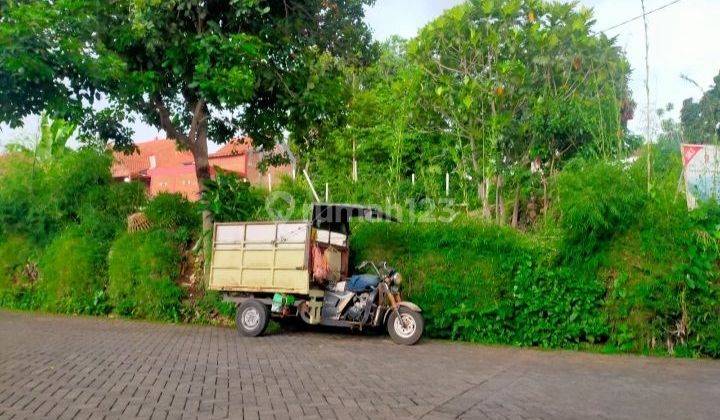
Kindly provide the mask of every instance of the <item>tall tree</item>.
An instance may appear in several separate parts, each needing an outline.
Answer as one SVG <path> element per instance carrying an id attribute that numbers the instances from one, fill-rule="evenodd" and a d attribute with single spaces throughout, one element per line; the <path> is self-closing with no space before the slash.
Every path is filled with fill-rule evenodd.
<path id="1" fill-rule="evenodd" d="M 693 98 L 689 98 L 684 101 L 681 111 L 681 119 L 684 139 L 682 140 L 693 143 L 708 143 L 715 144 L 720 143 L 720 74 L 714 78 L 714 85 L 704 93 L 700 100 L 696 102 Z"/>
<path id="2" fill-rule="evenodd" d="M 623 132 L 623 107 L 630 103 L 627 85 L 629 66 L 612 39 L 592 33 L 593 18 L 590 10 L 577 7 L 577 3 L 555 3 L 542 0 L 471 0 L 450 10 L 424 28 L 409 47 L 411 58 L 423 69 L 425 77 L 422 86 L 425 109 L 440 114 L 438 130 L 456 134 L 467 152 L 457 155 L 469 162 L 485 218 L 491 217 L 490 186 L 494 182 L 496 191 L 501 191 L 508 175 L 538 158 L 552 166 L 558 158 L 564 159 L 589 146 L 601 150 L 607 149 L 606 144 L 620 144 Z M 499 221 L 503 219 L 502 193 L 496 193 L 495 208 Z"/>
<path id="3" fill-rule="evenodd" d="M 364 7 L 370 0 L 36 0 L 17 1 L 0 0 L 0 80 L 5 86 L 0 93 L 0 119 L 17 125 L 22 117 L 46 108 L 53 114 L 80 122 L 84 135 L 99 134 L 119 148 L 131 149 L 130 132 L 122 122 L 137 117 L 163 130 L 183 148 L 192 151 L 197 176 L 202 186 L 209 177 L 208 139 L 223 143 L 239 131 L 250 134 L 257 146 L 271 147 L 287 130 L 293 138 L 309 143 L 327 121 L 332 121 L 342 104 L 327 92 L 328 86 L 338 86 L 339 63 L 346 61 L 361 65 L 373 56 L 370 32 L 362 21 Z M 204 227 L 207 231 L 212 223 L 210 212 L 204 212 Z"/>

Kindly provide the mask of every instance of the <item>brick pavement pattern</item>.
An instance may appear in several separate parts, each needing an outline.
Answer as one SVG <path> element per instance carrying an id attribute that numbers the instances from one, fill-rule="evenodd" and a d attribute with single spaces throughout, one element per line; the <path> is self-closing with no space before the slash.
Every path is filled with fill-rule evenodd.
<path id="1" fill-rule="evenodd" d="M 0 312 L 0 418 L 150 418 L 154 419 L 197 418 L 294 419 L 304 418 L 545 419 L 611 418 L 615 419 L 720 418 L 720 363 L 715 361 L 681 360 L 565 352 L 551 352 L 470 345 L 425 340 L 415 347 L 394 346 L 387 337 L 321 332 L 285 332 L 257 338 L 240 338 L 232 328 L 174 325 L 95 318 L 50 316 L 28 313 Z"/>

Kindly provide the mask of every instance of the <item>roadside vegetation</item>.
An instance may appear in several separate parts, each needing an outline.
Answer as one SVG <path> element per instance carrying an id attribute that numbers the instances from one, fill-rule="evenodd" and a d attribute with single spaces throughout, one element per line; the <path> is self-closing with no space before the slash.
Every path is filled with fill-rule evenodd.
<path id="1" fill-rule="evenodd" d="M 712 203 L 689 213 L 683 195 L 678 196 L 676 185 L 680 168 L 679 158 L 673 153 L 659 158 L 672 160 L 672 169 L 660 181 L 652 194 L 647 193 L 643 177 L 644 162 L 629 167 L 600 161 L 575 161 L 554 180 L 552 196 L 557 205 L 531 229 L 522 233 L 506 227 L 493 226 L 463 215 L 450 223 L 383 224 L 371 223 L 356 227 L 353 244 L 360 254 L 357 259 L 386 259 L 396 264 L 409 281 L 405 290 L 409 297 L 424 308 L 430 335 L 461 340 L 529 346 L 576 348 L 592 347 L 609 351 L 720 357 L 720 278 L 718 244 L 719 207 Z"/>
<path id="2" fill-rule="evenodd" d="M 636 109 L 628 85 L 631 69 L 616 41 L 593 31 L 593 13 L 576 5 L 536 0 L 467 1 L 430 23 L 413 39 L 373 43 L 361 19 L 363 0 L 341 3 L 335 11 L 317 5 L 319 17 L 338 14 L 339 26 L 323 26 L 325 33 L 288 35 L 308 18 L 275 7 L 263 9 L 252 1 L 230 7 L 242 7 L 220 31 L 204 2 L 118 3 L 87 2 L 104 13 L 94 13 L 128 39 L 127 49 L 104 46 L 106 34 L 79 42 L 99 27 L 77 2 L 53 2 L 73 13 L 44 14 L 41 0 L 0 7 L 11 19 L 0 30 L 0 45 L 32 45 L 22 24 L 38 23 L 60 29 L 39 54 L 8 55 L 0 48 L 0 78 L 13 88 L 1 92 L 0 119 L 15 123 L 42 104 L 53 116 L 44 118 L 38 142 L 10 145 L 0 160 L 0 303 L 2 307 L 183 322 L 231 323 L 234 308 L 203 287 L 208 222 L 304 217 L 313 195 L 303 178 L 285 180 L 271 192 L 250 186 L 233 175 L 219 171 L 216 179 L 204 181 L 203 198 L 196 204 L 166 193 L 148 200 L 142 185 L 111 180 L 108 141 L 127 149 L 130 137 L 123 124 L 132 112 L 190 145 L 196 158 L 205 156 L 204 142 L 229 138 L 238 124 L 261 144 L 272 144 L 285 134 L 299 169 L 308 171 L 321 197 L 327 189 L 330 201 L 376 204 L 403 219 L 399 224 L 361 223 L 354 227 L 354 260 L 386 260 L 406 276 L 405 295 L 423 307 L 429 336 L 476 342 L 720 358 L 720 206 L 711 202 L 689 212 L 681 179 L 680 141 L 716 143 L 719 136 L 708 115 L 718 115 L 717 85 L 697 102 L 687 101 L 679 123 L 666 118 L 652 146 L 627 130 Z M 182 20 L 168 36 L 178 43 L 165 49 L 154 17 Z M 107 75 L 84 59 L 85 50 L 64 51 L 76 45 L 91 45 L 107 65 Z M 112 99 L 106 112 L 82 108 L 97 90 Z M 246 26 L 243 19 L 273 28 L 257 46 L 259 28 L 251 24 L 252 34 L 228 35 Z M 78 122 L 79 151 L 64 146 L 76 127 L 60 117 Z M 177 55 L 188 39 L 198 40 L 197 55 Z M 185 36 L 201 17 L 209 20 L 206 33 Z M 141 229 L 128 229 L 128 216 L 139 213 L 144 217 Z M 214 113 L 211 126 L 197 126 L 204 113 Z M 36 78 L 55 88 L 33 91 Z M 127 59 L 134 54 L 150 60 L 150 66 Z M 174 56 L 154 62 L 157 50 Z M 347 34 L 336 46 L 333 30 Z M 215 75 L 207 62 L 225 66 Z M 73 34 L 63 32 L 76 24 L 83 30 Z M 163 90 L 167 86 L 188 87 L 181 92 Z M 63 94 L 79 100 L 62 103 Z M 276 155 L 267 164 L 285 161 Z"/>

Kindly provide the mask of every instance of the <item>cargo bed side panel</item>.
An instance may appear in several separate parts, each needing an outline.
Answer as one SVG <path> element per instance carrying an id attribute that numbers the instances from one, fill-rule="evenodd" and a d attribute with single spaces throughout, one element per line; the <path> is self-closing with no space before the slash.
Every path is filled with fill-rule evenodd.
<path id="1" fill-rule="evenodd" d="M 213 290 L 248 292 L 275 292 L 305 294 L 309 291 L 309 275 L 307 267 L 307 247 L 309 228 L 306 222 L 290 223 L 221 223 L 214 225 L 213 254 L 209 287 Z"/>

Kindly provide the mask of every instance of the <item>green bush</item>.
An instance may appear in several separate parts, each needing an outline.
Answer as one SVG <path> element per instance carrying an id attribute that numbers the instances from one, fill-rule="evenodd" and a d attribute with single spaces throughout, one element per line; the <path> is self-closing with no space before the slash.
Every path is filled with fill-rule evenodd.
<path id="1" fill-rule="evenodd" d="M 358 226 L 353 237 L 353 247 L 359 254 L 355 259 L 387 260 L 398 268 L 408 280 L 404 288 L 405 297 L 421 306 L 427 319 L 427 331 L 432 336 L 484 342 L 550 346 L 573 346 L 579 343 L 600 341 L 606 333 L 600 310 L 604 291 L 601 284 L 576 277 L 571 270 L 550 268 L 550 255 L 542 244 L 533 242 L 514 230 L 462 219 L 453 223 L 387 224 L 369 223 Z"/>
<path id="2" fill-rule="evenodd" d="M 312 195 L 304 180 L 294 180 L 287 176 L 283 176 L 278 184 L 273 187 L 273 191 L 269 193 L 264 206 L 258 211 L 257 218 L 267 220 L 307 220 L 310 216 L 310 208 L 309 204 L 313 202 Z"/>
<path id="3" fill-rule="evenodd" d="M 2 171 L 0 175 L 0 228 L 3 232 L 23 234 L 36 243 L 46 245 L 67 225 L 78 222 L 84 205 L 89 198 L 105 192 L 111 183 L 110 169 L 111 158 L 106 154 L 101 154 L 88 150 L 68 152 L 48 162 L 34 162 L 32 157 L 19 153 L 7 155 L 4 159 Z"/>
<path id="4" fill-rule="evenodd" d="M 56 211 L 62 222 L 68 222 L 77 221 L 84 202 L 88 196 L 99 187 L 108 188 L 112 182 L 110 170 L 112 159 L 109 153 L 100 154 L 92 150 L 82 148 L 82 150 L 61 155 L 58 159 L 51 161 L 46 171 L 46 177 L 43 186 L 48 192 L 52 206 Z"/>
<path id="5" fill-rule="evenodd" d="M 31 158 L 19 153 L 4 155 L 0 176 L 0 231 L 9 234 L 17 233 L 24 234 L 34 241 L 43 241 L 58 228 L 55 212 L 49 210 L 48 191 L 42 187 L 45 175 L 41 168 L 35 166 Z"/>
<path id="6" fill-rule="evenodd" d="M 0 307 L 24 309 L 31 309 L 35 307 L 33 291 L 33 283 L 37 271 L 36 260 L 39 250 L 23 236 L 14 235 L 0 239 Z"/>
<path id="7" fill-rule="evenodd" d="M 180 300 L 183 292 L 176 283 L 179 277 L 181 260 L 180 247 L 171 233 L 164 230 L 157 229 L 146 232 L 128 233 L 119 236 L 112 246 L 109 256 L 109 275 L 108 294 L 110 302 L 116 313 L 128 317 L 178 321 L 180 312 Z"/>
<path id="8" fill-rule="evenodd" d="M 37 296 L 41 309 L 61 313 L 103 314 L 109 310 L 105 293 L 106 265 L 107 245 L 102 241 L 98 240 L 83 230 L 81 226 L 73 226 L 65 230 L 53 240 L 45 250 L 39 262 L 39 269 L 40 275 L 36 290 Z"/>
<path id="9" fill-rule="evenodd" d="M 223 301 L 219 292 L 208 290 L 199 292 L 203 295 L 198 299 L 188 299 L 183 302 L 181 310 L 183 321 L 195 323 L 208 324 L 228 323 L 234 321 L 236 307 L 234 303 Z"/>
<path id="10" fill-rule="evenodd" d="M 683 200 L 673 200 L 670 193 L 656 195 L 647 205 L 637 226 L 612 242 L 609 247 L 607 262 L 598 275 L 607 283 L 608 293 L 606 313 L 611 327 L 611 345 L 624 351 L 647 352 L 676 352 L 680 354 L 720 356 L 720 274 L 718 267 L 720 256 L 718 249 L 720 210 L 716 204 L 710 204 L 689 213 Z"/>
<path id="11" fill-rule="evenodd" d="M 559 224 L 566 242 L 568 254 L 584 257 L 593 253 L 601 244 L 634 224 L 647 197 L 643 184 L 628 170 L 620 164 L 601 161 L 590 162 L 578 160 L 568 165 L 557 177 L 557 197 L 555 209 L 559 216 Z"/>
<path id="12" fill-rule="evenodd" d="M 207 189 L 200 202 L 201 209 L 212 213 L 214 220 L 219 222 L 242 221 L 254 220 L 264 207 L 264 191 L 251 186 L 249 182 L 243 180 L 233 173 L 217 170 L 217 174 L 215 179 L 207 182 Z"/>
<path id="13" fill-rule="evenodd" d="M 97 223 L 101 221 L 111 230 L 116 233 L 126 228 L 127 217 L 143 208 L 147 204 L 146 188 L 141 182 L 118 182 L 107 185 L 101 185 L 89 191 L 83 200 L 79 212 L 79 218 L 82 223 L 90 222 Z"/>
<path id="14" fill-rule="evenodd" d="M 146 215 L 154 227 L 173 230 L 183 228 L 193 232 L 199 230 L 201 223 L 199 210 L 195 204 L 184 198 L 181 194 L 175 193 L 160 193 L 149 202 L 145 210 Z"/>

